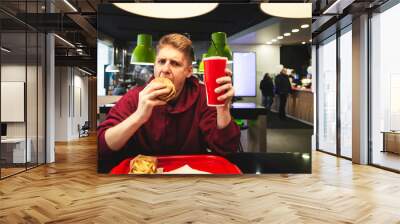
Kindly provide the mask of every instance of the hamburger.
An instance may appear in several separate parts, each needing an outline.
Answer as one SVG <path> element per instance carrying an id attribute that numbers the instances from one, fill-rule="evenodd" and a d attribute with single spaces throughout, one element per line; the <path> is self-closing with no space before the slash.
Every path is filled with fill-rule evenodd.
<path id="1" fill-rule="evenodd" d="M 170 79 L 162 77 L 157 77 L 153 79 L 152 82 L 157 82 L 163 84 L 169 91 L 168 93 L 161 95 L 158 98 L 159 100 L 167 102 L 175 98 L 176 94 L 176 90 L 174 85 Z"/>
<path id="2" fill-rule="evenodd" d="M 157 157 L 148 156 L 142 155 L 138 155 L 130 161 L 129 175 L 130 174 L 153 174 L 157 173 L 157 166 L 158 164 Z"/>

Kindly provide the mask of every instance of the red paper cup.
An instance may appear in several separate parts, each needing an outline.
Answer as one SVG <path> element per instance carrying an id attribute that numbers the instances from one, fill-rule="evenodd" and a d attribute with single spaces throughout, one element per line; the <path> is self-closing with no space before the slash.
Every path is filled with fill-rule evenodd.
<path id="1" fill-rule="evenodd" d="M 216 81 L 219 78 L 225 76 L 225 70 L 227 62 L 227 58 L 225 57 L 209 57 L 204 59 L 204 79 L 206 87 L 207 102 L 208 106 L 220 106 L 224 105 L 224 101 L 219 101 L 217 98 L 225 93 L 223 92 L 216 94 L 215 89 L 220 86 Z"/>

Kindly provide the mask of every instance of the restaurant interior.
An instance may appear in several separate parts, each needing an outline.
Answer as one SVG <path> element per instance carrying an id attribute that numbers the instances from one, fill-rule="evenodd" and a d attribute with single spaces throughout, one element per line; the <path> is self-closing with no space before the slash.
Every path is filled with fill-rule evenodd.
<path id="1" fill-rule="evenodd" d="M 232 70 L 235 93 L 231 109 L 232 116 L 241 127 L 241 143 L 239 152 L 244 153 L 235 155 L 235 161 L 256 152 L 260 158 L 266 153 L 285 156 L 279 163 L 292 167 L 290 172 L 309 172 L 311 146 L 313 130 L 313 102 L 311 56 L 311 4 L 309 4 L 309 15 L 304 18 L 282 18 L 266 14 L 258 4 L 242 4 L 220 3 L 213 11 L 195 17 L 182 19 L 154 18 L 132 14 L 127 7 L 131 4 L 104 4 L 98 6 L 98 51 L 97 78 L 98 108 L 100 116 L 99 123 L 106 119 L 106 115 L 113 106 L 130 89 L 143 85 L 149 81 L 153 73 L 154 58 L 138 55 L 139 48 L 149 48 L 149 55 L 153 52 L 160 38 L 169 33 L 182 33 L 192 41 L 194 51 L 193 76 L 204 82 L 204 58 L 211 56 L 213 43 L 219 43 L 218 34 L 222 35 L 225 46 L 229 49 L 228 55 L 218 55 L 228 57 L 228 68 Z M 263 106 L 263 95 L 260 89 L 260 84 L 267 72 L 273 81 L 282 72 L 289 76 L 292 92 L 288 97 L 286 109 L 288 118 L 284 120 L 278 117 L 279 107 L 279 96 L 275 95 L 271 107 Z M 247 171 L 260 173 L 287 172 L 289 168 L 284 166 Z M 285 161 L 289 155 L 305 161 Z M 296 169 L 293 163 L 303 164 Z M 99 153 L 99 164 L 102 164 L 101 153 Z M 271 92 L 279 87 L 271 86 Z M 124 24 L 119 27 L 114 24 Z"/>

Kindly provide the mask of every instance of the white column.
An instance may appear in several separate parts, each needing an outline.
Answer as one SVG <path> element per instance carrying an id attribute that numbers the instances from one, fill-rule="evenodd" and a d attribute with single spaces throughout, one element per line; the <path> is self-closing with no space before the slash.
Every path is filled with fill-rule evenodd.
<path id="1" fill-rule="evenodd" d="M 47 143 L 46 152 L 46 163 L 51 163 L 55 161 L 55 147 L 54 143 L 55 127 L 55 49 L 54 34 L 47 34 L 46 39 L 46 50 L 47 48 L 46 57 L 47 64 L 46 73 L 46 83 L 47 87 L 46 98 L 47 96 L 46 103 L 47 103 L 46 110 L 46 116 L 47 114 L 46 121 L 47 122 L 46 129 L 46 145 Z"/>
<path id="2" fill-rule="evenodd" d="M 317 52 L 317 50 L 315 45 L 312 45 L 311 59 L 311 63 L 312 73 L 311 71 L 312 77 L 312 82 L 313 102 L 313 126 L 312 145 L 312 150 L 316 150 L 316 138 L 317 134 L 316 132 L 317 122 L 316 124 L 317 118 L 317 98 L 316 88 L 317 82 L 316 75 L 316 70 L 317 62 L 316 64 L 317 56 L 316 58 Z"/>
<path id="3" fill-rule="evenodd" d="M 352 71 L 353 75 L 352 82 L 352 96 L 353 94 L 352 109 L 352 159 L 354 163 L 363 164 L 368 164 L 368 38 L 368 17 L 366 14 L 354 19 L 353 18 L 352 31 L 352 53 L 353 51 L 352 60 L 353 64 Z"/>

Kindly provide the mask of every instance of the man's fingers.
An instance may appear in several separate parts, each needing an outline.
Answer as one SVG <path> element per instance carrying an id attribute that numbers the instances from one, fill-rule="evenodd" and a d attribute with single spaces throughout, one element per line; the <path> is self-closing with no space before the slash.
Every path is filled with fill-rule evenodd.
<path id="1" fill-rule="evenodd" d="M 156 90 L 163 89 L 167 87 L 167 86 L 161 83 L 151 83 L 147 85 L 142 91 L 144 91 L 146 93 L 150 93 Z"/>
<path id="2" fill-rule="evenodd" d="M 225 72 L 226 75 L 231 77 L 232 76 L 232 72 L 227 68 L 226 67 Z"/>
<path id="3" fill-rule="evenodd" d="M 218 84 L 231 83 L 232 81 L 231 77 L 229 76 L 225 76 L 221 77 L 217 79 L 216 80 L 216 81 Z"/>
<path id="4" fill-rule="evenodd" d="M 231 83 L 228 83 L 223 85 L 219 87 L 218 86 L 215 90 L 215 93 L 221 93 L 226 91 L 232 88 L 233 88 Z"/>
<path id="5" fill-rule="evenodd" d="M 226 93 L 222 95 L 217 98 L 219 101 L 224 101 L 228 99 L 233 97 L 234 95 L 234 90 L 233 88 L 231 89 Z"/>
<path id="6" fill-rule="evenodd" d="M 167 94 L 172 90 L 168 88 L 165 88 L 161 89 L 155 90 L 148 94 L 148 98 L 150 99 L 154 99 L 161 95 Z"/>

